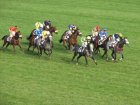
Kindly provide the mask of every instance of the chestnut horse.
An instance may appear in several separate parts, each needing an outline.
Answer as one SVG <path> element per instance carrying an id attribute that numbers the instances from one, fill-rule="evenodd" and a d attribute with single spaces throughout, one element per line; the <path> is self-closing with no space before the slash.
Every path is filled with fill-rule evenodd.
<path id="1" fill-rule="evenodd" d="M 4 40 L 4 42 L 2 47 L 3 49 L 6 44 L 6 48 L 11 44 L 13 47 L 15 52 L 15 46 L 17 45 L 21 48 L 20 42 L 19 39 L 20 37 L 22 40 L 22 36 L 20 31 L 19 31 L 14 34 L 16 35 L 12 37 L 11 41 L 9 41 L 6 39 L 10 36 L 7 35 L 3 36 L 2 40 Z"/>
<path id="2" fill-rule="evenodd" d="M 66 39 L 66 35 L 68 30 L 63 33 L 60 40 L 59 41 L 60 43 L 63 42 L 63 46 L 67 49 L 68 49 L 72 50 L 72 46 L 76 45 L 77 43 L 77 38 L 78 36 L 82 36 L 82 34 L 79 29 L 80 28 L 76 28 L 72 34 L 73 35 L 70 35 L 68 39 Z"/>

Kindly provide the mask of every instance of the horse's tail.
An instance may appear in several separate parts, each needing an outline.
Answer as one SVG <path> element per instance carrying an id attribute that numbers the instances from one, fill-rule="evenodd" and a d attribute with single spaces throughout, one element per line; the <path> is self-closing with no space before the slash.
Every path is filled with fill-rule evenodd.
<path id="1" fill-rule="evenodd" d="M 63 40 L 62 41 L 62 37 L 59 41 L 61 44 Z"/>
<path id="2" fill-rule="evenodd" d="M 4 36 L 0 39 L 4 40 L 6 36 L 7 37 L 9 35 L 6 35 Z"/>
<path id="3" fill-rule="evenodd" d="M 26 39 L 29 40 L 30 40 L 30 36 L 27 36 Z"/>

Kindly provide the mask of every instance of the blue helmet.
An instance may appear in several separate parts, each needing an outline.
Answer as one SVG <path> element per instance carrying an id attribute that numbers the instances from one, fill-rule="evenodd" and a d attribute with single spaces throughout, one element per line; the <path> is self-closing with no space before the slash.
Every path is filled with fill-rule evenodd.
<path id="1" fill-rule="evenodd" d="M 102 30 L 107 31 L 107 28 L 103 28 Z"/>
<path id="2" fill-rule="evenodd" d="M 120 36 L 119 35 L 115 33 L 114 36 L 116 39 Z"/>
<path id="3" fill-rule="evenodd" d="M 70 24 L 69 23 L 68 28 L 72 28 L 73 26 L 74 25 Z"/>

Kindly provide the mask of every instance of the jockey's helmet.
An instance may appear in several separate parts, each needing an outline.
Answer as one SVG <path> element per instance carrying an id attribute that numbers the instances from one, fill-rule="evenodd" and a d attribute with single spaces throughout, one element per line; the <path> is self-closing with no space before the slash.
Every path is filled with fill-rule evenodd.
<path id="1" fill-rule="evenodd" d="M 88 35 L 86 39 L 89 40 L 92 38 L 89 36 Z"/>
<path id="2" fill-rule="evenodd" d="M 43 28 L 43 24 L 40 23 L 39 27 Z"/>
<path id="3" fill-rule="evenodd" d="M 49 20 L 45 20 L 44 23 L 46 25 L 51 25 L 51 21 Z"/>
<path id="4" fill-rule="evenodd" d="M 74 25 L 73 26 L 73 30 L 76 30 L 77 27 Z"/>
<path id="5" fill-rule="evenodd" d="M 119 37 L 119 34 L 115 33 L 114 36 L 116 39 Z"/>
<path id="6" fill-rule="evenodd" d="M 123 36 L 122 33 L 119 33 L 119 36 L 122 37 Z"/>
<path id="7" fill-rule="evenodd" d="M 100 26 L 99 25 L 97 26 L 96 27 L 97 32 L 99 29 L 100 31 Z"/>

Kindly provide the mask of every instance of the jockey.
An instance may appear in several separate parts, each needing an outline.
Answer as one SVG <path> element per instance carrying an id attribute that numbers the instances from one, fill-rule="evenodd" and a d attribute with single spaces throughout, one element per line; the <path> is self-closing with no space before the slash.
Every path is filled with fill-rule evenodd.
<path id="1" fill-rule="evenodd" d="M 34 40 L 35 44 L 37 40 L 42 34 L 43 29 L 43 25 L 39 22 L 37 22 L 35 23 L 36 29 L 34 32 L 35 37 L 36 36 Z"/>
<path id="2" fill-rule="evenodd" d="M 100 44 L 108 37 L 108 33 L 106 28 L 105 28 L 101 31 L 100 31 L 99 35 L 100 37 L 100 41 L 99 39 Z"/>
<path id="3" fill-rule="evenodd" d="M 120 33 L 116 33 L 112 35 L 109 39 L 109 41 L 108 46 L 114 48 L 118 42 L 119 42 L 121 37 L 122 37 L 122 34 Z"/>
<path id="4" fill-rule="evenodd" d="M 70 24 L 69 26 L 68 24 L 68 29 L 66 33 L 66 39 L 70 39 L 69 38 L 72 34 L 74 31 L 74 25 Z"/>
<path id="5" fill-rule="evenodd" d="M 46 38 L 51 35 L 51 34 L 48 28 L 46 27 L 44 31 L 42 33 L 41 44 L 43 44 Z"/>
<path id="6" fill-rule="evenodd" d="M 45 20 L 44 22 L 44 26 L 48 26 L 46 27 L 49 28 L 51 27 L 51 21 L 49 20 Z"/>
<path id="7" fill-rule="evenodd" d="M 39 29 L 42 24 L 40 22 L 36 22 L 35 24 L 35 28 L 38 29 Z"/>
<path id="8" fill-rule="evenodd" d="M 86 36 L 88 37 L 84 38 L 84 41 L 82 43 L 82 48 L 81 46 L 82 52 L 83 52 L 86 47 L 87 49 L 87 46 L 90 42 L 91 41 L 91 37 L 90 36 Z"/>
<path id="9" fill-rule="evenodd" d="M 97 36 L 100 31 L 100 26 L 97 26 L 93 28 L 92 31 L 92 36 L 95 37 Z"/>
<path id="10" fill-rule="evenodd" d="M 12 37 L 16 35 L 14 34 L 18 31 L 18 27 L 16 26 L 11 26 L 9 29 L 10 34 L 9 37 L 8 41 L 11 42 Z"/>

